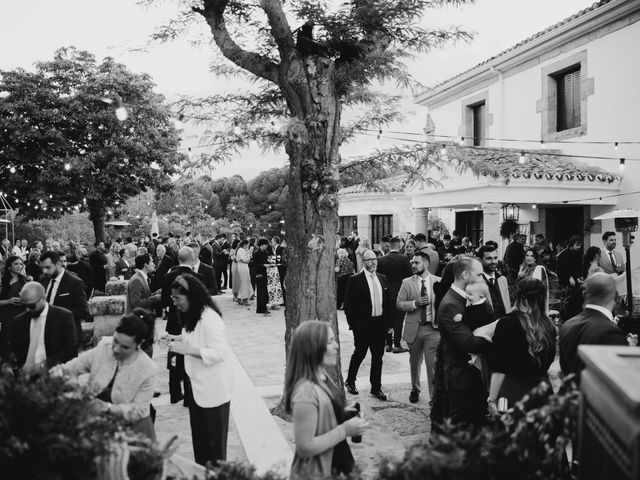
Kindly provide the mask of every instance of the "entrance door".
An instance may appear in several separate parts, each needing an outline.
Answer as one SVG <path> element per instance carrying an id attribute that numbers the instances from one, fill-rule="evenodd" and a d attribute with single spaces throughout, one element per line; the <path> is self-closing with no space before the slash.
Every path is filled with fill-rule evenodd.
<path id="1" fill-rule="evenodd" d="M 467 211 L 465 212 L 456 212 L 456 229 L 460 232 L 462 237 L 468 236 L 473 246 L 478 246 L 481 238 L 483 238 L 483 211 Z"/>
<path id="2" fill-rule="evenodd" d="M 573 235 L 577 235 L 584 236 L 584 231 L 585 207 L 579 206 L 573 206 L 569 207 L 546 207 L 546 236 L 555 246 L 560 241 L 567 240 Z"/>

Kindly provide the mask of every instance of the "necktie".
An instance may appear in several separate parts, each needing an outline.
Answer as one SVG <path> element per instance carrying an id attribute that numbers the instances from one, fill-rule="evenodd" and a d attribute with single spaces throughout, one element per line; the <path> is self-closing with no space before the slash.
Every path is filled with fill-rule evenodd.
<path id="1" fill-rule="evenodd" d="M 41 332 L 41 325 L 42 319 L 39 317 L 34 320 L 30 330 L 30 341 L 26 360 L 24 368 L 28 370 L 35 366 L 35 356 L 37 348 L 39 343 Z"/>
<path id="2" fill-rule="evenodd" d="M 423 305 L 421 308 L 421 319 L 420 323 L 422 324 L 426 324 L 427 322 L 427 305 Z M 427 296 L 427 292 L 426 283 L 425 279 L 422 279 L 421 293 L 421 297 Z"/>
<path id="3" fill-rule="evenodd" d="M 617 264 L 615 260 L 615 255 L 614 257 L 613 251 L 610 251 L 609 253 L 611 261 L 611 263 L 614 268 L 617 267 Z"/>
<path id="4" fill-rule="evenodd" d="M 491 285 L 491 286 L 495 286 L 495 281 L 497 280 L 493 277 L 489 277 L 489 281 Z"/>
<path id="5" fill-rule="evenodd" d="M 46 298 L 47 303 L 49 303 L 51 302 L 51 298 L 55 282 L 55 278 L 54 278 L 50 281 L 49 285 L 49 289 Z"/>
<path id="6" fill-rule="evenodd" d="M 376 279 L 375 275 L 371 275 L 372 289 L 373 295 L 372 316 L 380 316 L 380 312 L 379 307 L 381 303 L 380 302 L 380 295 L 377 288 L 376 283 Z"/>

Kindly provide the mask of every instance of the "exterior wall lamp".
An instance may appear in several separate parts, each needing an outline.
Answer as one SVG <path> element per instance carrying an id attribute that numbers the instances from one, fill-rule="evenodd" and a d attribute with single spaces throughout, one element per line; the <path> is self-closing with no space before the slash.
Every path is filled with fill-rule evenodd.
<path id="1" fill-rule="evenodd" d="M 506 204 L 501 207 L 502 212 L 503 220 L 512 220 L 517 222 L 519 219 L 520 207 L 515 204 Z"/>

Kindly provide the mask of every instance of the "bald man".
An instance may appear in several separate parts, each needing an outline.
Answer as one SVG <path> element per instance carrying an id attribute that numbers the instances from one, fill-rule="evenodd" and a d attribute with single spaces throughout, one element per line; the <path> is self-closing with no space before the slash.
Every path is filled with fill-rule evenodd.
<path id="1" fill-rule="evenodd" d="M 196 259 L 193 249 L 187 246 L 183 246 L 178 251 L 177 256 L 179 265 L 166 274 L 162 280 L 161 303 L 161 307 L 168 307 L 166 331 L 172 335 L 179 335 L 183 330 L 178 318 L 176 309 L 171 297 L 171 287 L 176 277 L 184 273 L 193 275 L 202 281 L 202 276 L 193 270 Z M 189 387 L 184 368 L 184 356 L 169 352 L 167 360 L 167 367 L 169 370 L 169 381 L 170 399 L 171 403 L 176 403 L 186 397 L 189 398 L 187 391 Z M 184 382 L 185 395 L 183 394 L 182 385 L 183 380 Z"/>
<path id="2" fill-rule="evenodd" d="M 611 275 L 603 273 L 596 273 L 587 279 L 584 284 L 585 292 L 585 304 L 582 313 L 564 322 L 560 329 L 560 364 L 562 372 L 566 375 L 573 373 L 578 374 L 585 367 L 578 354 L 578 346 L 591 344 L 600 345 L 606 345 L 629 346 L 626 336 L 618 326 L 613 323 L 613 312 L 618 302 L 618 298 L 615 281 Z"/>
<path id="3" fill-rule="evenodd" d="M 40 368 L 49 368 L 57 364 L 65 362 L 77 356 L 78 351 L 75 326 L 73 314 L 69 310 L 46 303 L 44 286 L 37 282 L 27 282 L 20 291 L 20 298 L 27 311 L 15 317 L 12 329 L 11 348 L 17 367 L 31 371 Z"/>

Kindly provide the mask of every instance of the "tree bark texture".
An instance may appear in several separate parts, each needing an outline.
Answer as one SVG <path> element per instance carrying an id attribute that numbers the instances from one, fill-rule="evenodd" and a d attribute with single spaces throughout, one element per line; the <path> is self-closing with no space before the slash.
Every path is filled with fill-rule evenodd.
<path id="1" fill-rule="evenodd" d="M 97 199 L 88 199 L 87 203 L 89 211 L 89 218 L 92 222 L 94 230 L 95 242 L 104 242 L 105 240 L 104 220 L 105 212 L 105 205 L 103 200 Z"/>

